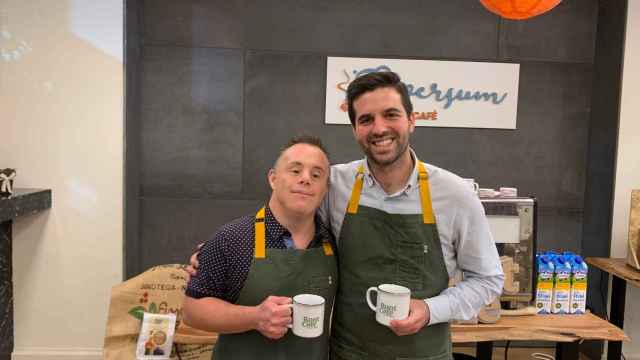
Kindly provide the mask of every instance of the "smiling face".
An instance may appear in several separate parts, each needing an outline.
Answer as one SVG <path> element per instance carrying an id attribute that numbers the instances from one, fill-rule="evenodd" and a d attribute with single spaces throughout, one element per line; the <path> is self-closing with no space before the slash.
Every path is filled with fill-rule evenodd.
<path id="1" fill-rule="evenodd" d="M 167 336 L 166 335 L 163 331 L 155 331 L 153 334 L 152 339 L 155 345 L 159 346 L 163 345 L 166 341 Z"/>
<path id="2" fill-rule="evenodd" d="M 310 144 L 300 143 L 290 147 L 283 152 L 268 176 L 271 187 L 273 191 L 271 201 L 276 201 L 275 205 L 292 214 L 299 215 L 309 215 L 314 214 L 328 190 L 329 164 L 328 158 L 322 150 Z"/>
<path id="3" fill-rule="evenodd" d="M 409 138 L 415 127 L 415 119 L 413 114 L 407 115 L 402 103 L 400 94 L 393 87 L 382 87 L 372 91 L 364 93 L 353 102 L 353 107 L 355 111 L 355 120 L 353 130 L 355 138 L 366 155 L 371 164 L 382 168 L 390 166 L 408 152 Z"/>

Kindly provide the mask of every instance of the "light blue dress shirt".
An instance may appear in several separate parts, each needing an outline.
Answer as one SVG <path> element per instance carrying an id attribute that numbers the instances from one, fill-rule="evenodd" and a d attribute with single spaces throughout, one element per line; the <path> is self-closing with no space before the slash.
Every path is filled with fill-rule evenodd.
<path id="1" fill-rule="evenodd" d="M 460 270 L 463 274 L 463 280 L 453 287 L 447 288 L 438 295 L 425 300 L 430 310 L 430 324 L 445 322 L 455 319 L 468 320 L 476 316 L 480 309 L 502 293 L 504 277 L 498 253 L 482 205 L 477 196 L 461 178 L 450 172 L 432 165 L 424 163 L 429 176 L 432 203 L 446 267 L 450 278 L 454 277 Z M 422 214 L 417 176 L 418 172 L 416 165 L 407 183 L 401 190 L 393 194 L 387 194 L 370 172 L 365 158 L 345 164 L 332 165 L 331 169 L 329 193 L 325 198 L 319 212 L 322 219 L 328 224 L 339 242 L 340 231 L 350 197 L 358 167 L 364 163 L 365 175 L 359 204 L 394 214 Z M 416 159 L 415 153 L 411 151 L 413 158 Z"/>

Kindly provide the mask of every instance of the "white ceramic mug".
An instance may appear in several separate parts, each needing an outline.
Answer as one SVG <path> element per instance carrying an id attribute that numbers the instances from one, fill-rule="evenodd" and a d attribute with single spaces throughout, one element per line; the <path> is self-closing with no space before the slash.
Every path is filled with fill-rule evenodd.
<path id="1" fill-rule="evenodd" d="M 409 312 L 411 290 L 403 286 L 391 284 L 382 284 L 376 287 L 370 287 L 366 293 L 366 300 L 368 305 L 376 314 L 376 321 L 383 325 L 388 326 L 391 320 L 399 320 L 404 319 L 408 316 Z M 377 299 L 375 307 L 370 298 L 371 292 L 377 292 Z"/>
<path id="2" fill-rule="evenodd" d="M 293 297 L 292 310 L 292 324 L 288 326 L 296 336 L 307 338 L 312 338 L 320 336 L 323 332 L 323 326 L 325 306 L 325 299 L 321 296 L 310 294 L 300 294 Z"/>
<path id="3" fill-rule="evenodd" d="M 471 178 L 464 178 L 463 180 L 467 183 L 472 191 L 477 194 L 479 189 L 479 185 L 476 181 L 475 183 L 475 179 Z"/>

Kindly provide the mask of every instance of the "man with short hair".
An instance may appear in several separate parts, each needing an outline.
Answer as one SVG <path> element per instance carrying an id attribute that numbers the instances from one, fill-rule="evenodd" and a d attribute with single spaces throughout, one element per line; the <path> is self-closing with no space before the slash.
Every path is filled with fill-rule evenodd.
<path id="1" fill-rule="evenodd" d="M 501 293 L 504 278 L 497 251 L 480 201 L 461 178 L 445 170 L 420 161 L 409 145 L 410 134 L 415 130 L 415 117 L 406 87 L 394 72 L 378 72 L 364 75 L 351 82 L 347 90 L 348 111 L 355 138 L 367 157 L 361 160 L 332 166 L 330 189 L 320 212 L 330 225 L 337 240 L 340 278 L 332 325 L 331 359 L 451 359 L 450 319 L 470 319 Z M 368 307 L 364 296 L 367 288 L 384 283 L 398 284 L 411 289 L 410 313 L 407 319 L 391 321 L 389 329 L 375 322 L 375 317 Z M 459 270 L 463 271 L 465 279 L 454 287 L 448 288 L 448 280 Z"/>
<path id="2" fill-rule="evenodd" d="M 330 234 L 316 217 L 316 211 L 327 192 L 329 175 L 329 159 L 319 139 L 307 135 L 293 139 L 283 150 L 267 176 L 273 192 L 267 205 L 254 214 L 248 215 L 222 226 L 200 250 L 198 275 L 191 278 L 187 288 L 183 311 L 183 321 L 193 327 L 221 334 L 214 350 L 215 360 L 236 359 L 326 359 L 328 355 L 329 318 L 335 297 L 337 278 L 337 266 Z M 295 336 L 289 332 L 287 326 L 291 324 L 291 297 L 301 293 L 312 293 L 324 297 L 326 308 L 323 333 L 320 338 L 308 339 Z"/>

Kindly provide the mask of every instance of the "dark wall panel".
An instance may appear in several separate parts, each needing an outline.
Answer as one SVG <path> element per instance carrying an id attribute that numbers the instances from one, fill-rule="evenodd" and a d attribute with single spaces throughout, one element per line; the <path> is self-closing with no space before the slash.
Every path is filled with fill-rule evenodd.
<path id="1" fill-rule="evenodd" d="M 123 273 L 126 279 L 136 274 L 131 271 L 131 265 L 139 261 L 139 243 L 140 187 L 140 94 L 141 88 L 140 84 L 141 62 L 141 41 L 140 37 L 143 15 L 138 3 L 127 0 L 125 10 L 125 40 L 126 44 L 125 51 L 125 114 L 124 185 L 124 202 L 125 206 L 124 227 L 124 240 L 125 238 Z"/>
<path id="2" fill-rule="evenodd" d="M 587 178 L 585 193 L 585 205 L 583 229 L 584 236 L 583 245 L 583 253 L 587 256 L 609 257 L 610 253 L 610 246 L 615 176 L 615 167 L 619 124 L 620 102 L 626 28 L 627 0 L 601 0 L 599 6 L 596 48 L 594 64 L 592 115 L 590 119 L 590 126 L 588 156 L 589 160 L 586 170 Z M 608 283 L 606 273 L 592 268 L 590 272 L 588 292 L 588 305 L 600 316 L 605 315 Z M 589 356 L 593 358 L 600 354 L 601 346 L 587 346 Z"/>
<path id="3" fill-rule="evenodd" d="M 483 187 L 515 186 L 524 194 L 538 196 L 542 207 L 562 208 L 575 210 L 582 208 L 583 199 L 589 113 L 591 67 L 587 65 L 544 63 L 526 63 L 521 66 L 517 130 L 434 128 L 417 128 L 413 138 L 413 144 L 420 157 L 437 165 L 451 170 L 464 177 L 472 177 Z"/>
<path id="4" fill-rule="evenodd" d="M 144 47 L 143 59 L 141 109 L 141 168 L 142 196 L 197 197 L 241 192 L 242 149 L 243 77 L 243 51 L 202 48 L 160 47 Z"/>
<path id="5" fill-rule="evenodd" d="M 445 1 L 431 0 L 424 1 L 407 0 L 389 1 L 383 0 L 361 1 L 343 1 L 288 0 L 284 1 L 261 2 L 249 9 L 251 30 L 246 32 L 247 46 L 252 48 L 337 53 L 357 55 L 414 56 L 474 58 L 492 58 L 496 56 L 494 44 L 497 39 L 497 19 L 485 11 L 479 3 L 462 0 Z"/>
<path id="6" fill-rule="evenodd" d="M 141 202 L 141 241 L 143 245 L 140 250 L 138 263 L 132 265 L 139 272 L 158 264 L 179 263 L 185 263 L 198 244 L 208 239 L 218 227 L 234 219 L 256 211 L 265 200 L 231 200 L 189 199 L 143 198 Z"/>
<path id="7" fill-rule="evenodd" d="M 245 10 L 249 6 L 245 0 L 223 0 L 209 1 L 205 0 L 189 1 L 161 0 L 143 1 L 144 14 L 146 19 L 142 33 L 145 45 L 157 44 L 164 45 L 173 45 L 191 47 L 242 48 L 245 43 L 244 29 L 246 28 L 245 19 Z"/>
<path id="8" fill-rule="evenodd" d="M 482 187 L 497 188 L 501 186 L 515 186 L 521 194 L 534 196 L 538 199 L 539 211 L 539 248 L 546 250 L 569 250 L 580 251 L 582 230 L 580 225 L 584 199 L 586 160 L 592 71 L 590 65 L 551 63 L 523 63 L 520 69 L 520 83 L 517 130 L 432 128 L 417 128 L 412 141 L 416 151 L 423 160 L 448 169 L 464 177 L 474 178 Z"/>
<path id="9" fill-rule="evenodd" d="M 578 0 L 568 1 L 564 0 L 550 12 L 525 21 L 502 20 L 500 28 L 500 59 L 513 60 L 575 62 L 592 63 L 595 49 L 595 37 L 598 8 L 598 0 Z"/>
<path id="10" fill-rule="evenodd" d="M 312 84 L 324 84 L 324 57 L 317 55 L 308 55 L 250 51 L 247 55 L 246 73 L 245 154 L 243 161 L 244 187 L 255 194 L 265 195 L 270 191 L 266 180 L 266 172 L 272 165 L 279 151 L 279 146 L 283 145 L 292 134 L 303 132 L 317 134 L 322 128 L 322 121 L 319 110 L 323 104 L 324 98 L 323 86 L 308 86 Z"/>
<path id="11" fill-rule="evenodd" d="M 479 2 L 464 0 L 403 0 L 391 2 L 386 0 L 358 1 L 326 1 L 304 0 L 268 1 L 188 1 L 154 0 L 145 2 L 145 21 L 144 38 L 145 44 L 168 44 L 193 47 L 222 47 L 360 55 L 411 56 L 425 56 L 436 58 L 494 59 L 497 55 L 498 18 L 484 9 Z"/>
<path id="12" fill-rule="evenodd" d="M 572 251 L 578 253 L 582 253 L 582 222 L 583 220 L 582 209 L 567 209 L 541 208 L 538 213 L 538 232 L 537 237 L 539 250 Z"/>
<path id="13" fill-rule="evenodd" d="M 324 56 L 308 54 L 250 51 L 247 55 L 246 84 L 245 91 L 246 101 L 244 159 L 243 160 L 244 188 L 250 196 L 265 196 L 270 190 L 266 181 L 266 173 L 278 155 L 280 148 L 293 134 L 304 133 L 313 134 L 327 140 L 329 152 L 342 157 L 342 161 L 360 156 L 358 149 L 353 140 L 352 133 L 348 126 L 325 126 L 323 117 L 325 72 L 326 61 Z M 334 162 L 339 160 L 332 156 Z"/>

